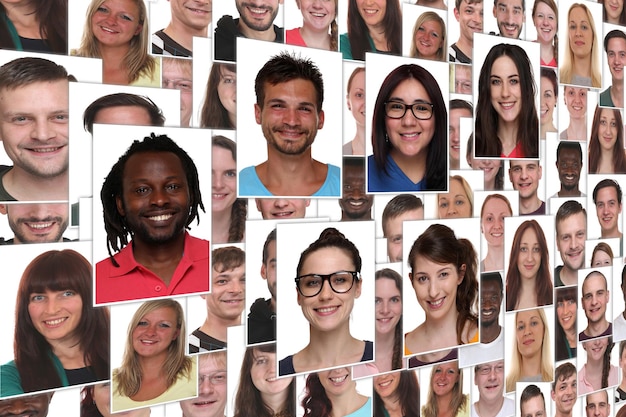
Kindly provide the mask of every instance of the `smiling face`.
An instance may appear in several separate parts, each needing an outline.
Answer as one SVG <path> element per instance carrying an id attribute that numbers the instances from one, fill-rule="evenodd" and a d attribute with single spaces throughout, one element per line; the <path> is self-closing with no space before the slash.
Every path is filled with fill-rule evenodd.
<path id="1" fill-rule="evenodd" d="M 504 361 L 496 361 L 485 363 L 480 365 L 478 370 L 474 374 L 474 382 L 478 389 L 481 400 L 494 401 L 499 398 L 502 398 L 504 390 Z"/>
<path id="2" fill-rule="evenodd" d="M 237 176 L 236 163 L 230 150 L 224 148 L 219 146 L 212 146 L 212 212 L 219 213 L 226 211 L 230 211 L 236 199 L 236 190 Z"/>
<path id="3" fill-rule="evenodd" d="M 549 78 L 545 77 L 541 77 L 540 82 L 540 112 L 541 124 L 549 123 L 553 123 L 553 116 L 554 110 L 556 106 L 556 96 L 553 85 Z"/>
<path id="4" fill-rule="evenodd" d="M 455 8 L 454 11 L 454 15 L 459 24 L 460 35 L 467 41 L 473 44 L 473 33 L 482 33 L 483 25 L 483 2 L 469 2 L 466 0 L 462 0 L 460 3 L 459 9 Z M 467 94 L 471 94 L 470 90 Z"/>
<path id="5" fill-rule="evenodd" d="M 602 250 L 597 250 L 593 255 L 591 261 L 591 266 L 593 267 L 597 267 L 608 266 L 612 265 L 612 259 L 608 253 Z"/>
<path id="6" fill-rule="evenodd" d="M 506 202 L 499 198 L 490 198 L 484 205 L 482 210 L 483 212 L 481 220 L 481 230 L 489 246 L 500 247 L 504 245 L 504 218 L 512 216 L 512 214 Z"/>
<path id="7" fill-rule="evenodd" d="M 183 417 L 223 417 L 227 398 L 227 371 L 225 357 L 222 361 L 213 354 L 199 355 L 198 368 L 198 397 L 186 400 L 180 401 L 180 405 Z"/>
<path id="8" fill-rule="evenodd" d="M 394 332 L 397 324 L 402 316 L 402 296 L 401 291 L 397 288 L 393 279 L 382 277 L 375 280 L 375 307 L 376 333 L 382 335 L 388 334 Z"/>
<path id="9" fill-rule="evenodd" d="M 206 37 L 206 30 L 212 19 L 212 0 L 205 1 L 191 0 L 169 0 L 170 4 L 172 21 L 178 26 L 185 27 L 190 30 L 202 33 L 203 31 Z"/>
<path id="10" fill-rule="evenodd" d="M 615 84 L 623 81 L 624 77 L 624 66 L 626 63 L 626 39 L 619 37 L 610 38 L 607 44 L 607 59 L 610 72 L 612 76 L 612 83 Z M 604 6 L 611 3 L 611 1 L 606 1 Z M 622 7 L 624 1 L 620 0 Z"/>
<path id="11" fill-rule="evenodd" d="M 211 294 L 201 295 L 206 301 L 207 311 L 219 320 L 226 322 L 236 322 L 241 319 L 241 315 L 245 306 L 245 266 L 241 265 L 229 270 L 223 270 L 222 265 L 213 265 L 212 272 L 212 277 Z"/>
<path id="12" fill-rule="evenodd" d="M 618 128 L 613 109 L 602 109 L 600 112 L 600 117 L 598 127 L 598 138 L 601 150 L 607 152 L 612 152 L 617 141 L 618 133 Z M 622 129 L 622 126 L 618 127 Z"/>
<path id="13" fill-rule="evenodd" d="M 573 191 L 578 190 L 581 171 L 582 167 L 581 154 L 574 149 L 562 148 L 557 155 L 556 165 L 562 189 L 565 191 Z"/>
<path id="14" fill-rule="evenodd" d="M 574 373 L 566 378 L 562 378 L 555 382 L 554 390 L 551 392 L 551 396 L 555 403 L 555 407 L 559 415 L 569 415 L 571 412 L 576 402 L 577 394 L 577 377 L 576 373 Z"/>
<path id="15" fill-rule="evenodd" d="M 149 312 L 140 319 L 136 326 L 132 331 L 132 340 L 133 348 L 138 356 L 147 358 L 151 357 L 166 356 L 168 347 L 175 341 L 179 335 L 180 331 L 177 325 L 177 315 L 175 310 L 169 307 L 161 307 Z"/>
<path id="16" fill-rule="evenodd" d="M 586 114 L 587 104 L 587 94 L 588 90 L 585 88 L 565 87 L 564 93 L 564 101 L 567 107 L 570 118 L 577 119 L 584 118 Z"/>
<path id="17" fill-rule="evenodd" d="M 517 349 L 523 358 L 530 358 L 536 355 L 540 355 L 543 343 L 544 325 L 538 310 L 527 310 L 516 313 L 516 331 Z"/>
<path id="18" fill-rule="evenodd" d="M 273 22 L 278 14 L 279 8 L 279 0 L 264 0 L 252 2 L 248 0 L 235 0 L 236 6 L 240 19 L 239 24 L 244 26 L 253 31 L 261 32 L 269 30 L 272 28 Z"/>
<path id="19" fill-rule="evenodd" d="M 541 253 L 542 249 L 539 244 L 538 238 L 536 233 L 533 229 L 529 227 L 522 233 L 520 241 L 520 251 L 517 260 L 517 266 L 522 279 L 536 279 L 539 267 L 541 266 Z"/>
<path id="20" fill-rule="evenodd" d="M 250 372 L 252 382 L 263 398 L 271 398 L 271 396 L 279 394 L 285 391 L 293 380 L 293 377 L 276 379 L 276 352 L 265 352 L 258 349 L 253 350 L 252 366 Z"/>
<path id="21" fill-rule="evenodd" d="M 622 206 L 618 199 L 616 187 L 611 186 L 600 188 L 597 192 L 595 201 L 597 217 L 600 224 L 603 237 L 608 236 L 613 236 L 619 231 L 618 224 L 619 215 L 622 210 Z"/>
<path id="22" fill-rule="evenodd" d="M 606 18 L 605 22 L 612 24 L 623 24 L 620 22 L 624 4 L 623 0 L 607 0 L 603 2 L 604 8 L 606 12 Z"/>
<path id="23" fill-rule="evenodd" d="M 606 279 L 599 273 L 593 273 L 585 279 L 582 286 L 582 306 L 589 323 L 590 324 L 600 323 L 604 320 L 608 303 L 610 299 L 610 293 L 607 287 Z"/>
<path id="24" fill-rule="evenodd" d="M 236 73 L 222 66 L 220 69 L 220 79 L 217 88 L 218 97 L 222 105 L 228 113 L 229 117 L 234 126 L 236 123 L 236 102 L 237 80 Z"/>
<path id="25" fill-rule="evenodd" d="M 190 207 L 189 189 L 185 172 L 180 159 L 176 154 L 169 152 L 139 152 L 130 156 L 125 164 L 122 185 L 122 197 L 116 197 L 118 212 L 123 216 L 128 228 L 133 234 L 133 240 L 140 240 L 145 243 L 154 244 L 161 244 L 170 242 L 183 237 Z"/>
<path id="26" fill-rule="evenodd" d="M 91 19 L 91 29 L 95 37 L 102 46 L 116 47 L 126 45 L 130 46 L 130 40 L 141 32 L 143 25 L 140 21 L 141 17 L 139 8 L 135 1 L 131 0 L 105 0 L 96 10 Z"/>
<path id="27" fill-rule="evenodd" d="M 303 16 L 303 26 L 315 31 L 323 31 L 328 32 L 330 24 L 336 18 L 336 2 L 332 0 L 319 1 L 315 0 L 297 0 L 296 2 Z"/>
<path id="28" fill-rule="evenodd" d="M 28 312 L 34 327 L 49 343 L 56 342 L 73 342 L 77 336 L 75 332 L 80 323 L 82 315 L 83 302 L 81 297 L 76 291 L 69 290 L 57 291 L 47 290 L 41 293 L 32 293 L 29 297 Z"/>
<path id="29" fill-rule="evenodd" d="M 486 327 L 498 324 L 503 295 L 501 290 L 497 283 L 491 280 L 481 283 L 480 295 L 481 309 L 481 327 Z"/>
<path id="30" fill-rule="evenodd" d="M 583 265 L 584 261 L 584 247 L 586 239 L 586 218 L 583 212 L 570 215 L 556 224 L 556 231 L 557 247 L 560 253 L 562 261 L 567 268 L 573 271 L 580 269 Z"/>
<path id="31" fill-rule="evenodd" d="M 370 30 L 382 26 L 386 14 L 387 0 L 356 0 L 358 11 L 362 19 Z"/>
<path id="32" fill-rule="evenodd" d="M 584 9 L 580 7 L 575 7 L 570 10 L 568 18 L 568 32 L 570 48 L 575 58 L 580 59 L 590 59 L 592 49 L 594 40 L 594 35 L 591 27 L 591 23 L 589 17 Z"/>
<path id="33" fill-rule="evenodd" d="M 514 189 L 518 191 L 521 199 L 535 197 L 539 186 L 539 181 L 542 177 L 542 168 L 537 161 L 531 161 L 511 160 L 510 162 L 509 177 Z"/>
<path id="34" fill-rule="evenodd" d="M 493 12 L 495 18 L 496 16 L 497 23 L 501 36 L 508 38 L 519 39 L 525 18 L 522 0 L 497 0 L 494 5 Z"/>
<path id="35" fill-rule="evenodd" d="M 576 300 L 571 299 L 567 300 L 557 301 L 556 306 L 556 312 L 558 321 L 563 330 L 567 332 L 572 329 L 576 330 L 577 314 L 577 305 Z"/>
<path id="36" fill-rule="evenodd" d="M 401 377 L 401 372 L 393 372 L 374 377 L 373 380 L 374 389 L 381 399 L 391 400 L 395 398 L 397 395 L 396 391 L 399 385 Z"/>
<path id="37" fill-rule="evenodd" d="M 519 72 L 513 60 L 507 56 L 501 56 L 495 60 L 492 66 L 490 80 L 491 103 L 499 118 L 499 123 L 509 123 L 517 121 L 523 104 Z"/>
<path id="38" fill-rule="evenodd" d="M 555 12 L 544 2 L 537 3 L 537 6 L 533 18 L 533 22 L 536 28 L 538 41 L 543 44 L 552 44 L 557 28 L 557 17 Z"/>
<path id="39" fill-rule="evenodd" d="M 351 112 L 358 126 L 365 126 L 365 71 L 360 71 L 355 74 L 350 85 L 350 89 L 346 97 L 348 108 Z"/>
<path id="40" fill-rule="evenodd" d="M 336 293 L 331 289 L 329 281 L 324 281 L 320 293 L 312 297 L 304 297 L 298 291 L 298 303 L 301 307 L 304 316 L 310 324 L 311 329 L 315 329 L 322 332 L 343 328 L 348 331 L 349 322 L 355 299 L 359 297 L 361 292 L 361 283 L 356 281 L 347 293 Z M 340 271 L 355 271 L 355 266 L 351 259 L 342 249 L 335 247 L 327 247 L 316 250 L 308 255 L 302 265 L 300 276 L 311 274 L 330 274 Z"/>
<path id="41" fill-rule="evenodd" d="M 440 23 L 434 20 L 424 22 L 415 32 L 414 41 L 420 58 L 427 59 L 436 60 L 438 52 L 443 46 L 444 41 L 443 36 L 443 29 L 440 24 Z"/>
<path id="42" fill-rule="evenodd" d="M 602 361 L 606 350 L 608 346 L 608 338 L 600 338 L 594 339 L 590 341 L 586 341 L 582 343 L 583 347 L 587 354 L 587 360 L 589 361 L 598 362 Z"/>
<path id="43" fill-rule="evenodd" d="M 399 119 L 393 119 L 385 116 L 385 124 L 387 133 L 390 141 L 393 147 L 391 151 L 392 155 L 396 154 L 400 154 L 405 157 L 417 157 L 428 151 L 428 147 L 434 135 L 436 114 L 434 114 L 427 120 L 418 120 L 413 114 L 411 109 L 407 109 L 405 115 Z M 387 101 L 394 101 L 401 102 L 407 105 L 419 102 L 431 103 L 431 99 L 427 93 L 422 83 L 412 78 L 400 82 L 392 92 Z"/>
<path id="44" fill-rule="evenodd" d="M 436 365 L 431 375 L 431 386 L 435 395 L 438 396 L 442 396 L 451 392 L 456 384 L 459 383 L 459 375 L 458 363 L 456 362 L 445 363 L 440 365 Z"/>
<path id="45" fill-rule="evenodd" d="M 310 199 L 255 199 L 257 209 L 261 212 L 263 219 L 301 218 L 305 217 L 306 209 L 310 204 Z"/>
<path id="46" fill-rule="evenodd" d="M 471 202 L 465 191 L 461 182 L 456 179 L 450 179 L 449 186 L 449 192 L 440 194 L 438 194 L 438 214 L 440 219 L 447 218 L 468 218 L 472 216 L 471 209 Z"/>
<path id="47" fill-rule="evenodd" d="M 345 368 L 339 368 L 328 371 L 317 372 L 321 384 L 327 396 L 331 397 L 335 397 L 356 389 L 356 384 L 351 378 L 351 369 L 343 367 Z"/>
<path id="48" fill-rule="evenodd" d="M 365 183 L 365 172 L 364 167 L 345 164 L 342 171 L 343 179 L 343 191 L 342 196 L 338 201 L 342 211 L 342 220 L 367 220 L 371 219 L 371 213 L 374 197 L 372 194 L 366 194 Z"/>
<path id="49" fill-rule="evenodd" d="M 415 291 L 418 302 L 425 312 L 427 321 L 430 317 L 437 319 L 458 314 L 456 307 L 457 290 L 464 277 L 464 268 L 461 274 L 457 271 L 456 265 L 450 264 L 439 264 L 421 255 L 417 255 L 410 276 L 413 287 Z"/>
<path id="50" fill-rule="evenodd" d="M 7 215 L 9 225 L 14 234 L 14 243 L 18 244 L 25 243 L 40 243 L 57 242 L 62 241 L 63 235 L 68 225 L 69 212 L 67 204 L 43 204 L 30 203 L 26 204 L 6 204 L 0 205 L 0 212 Z"/>

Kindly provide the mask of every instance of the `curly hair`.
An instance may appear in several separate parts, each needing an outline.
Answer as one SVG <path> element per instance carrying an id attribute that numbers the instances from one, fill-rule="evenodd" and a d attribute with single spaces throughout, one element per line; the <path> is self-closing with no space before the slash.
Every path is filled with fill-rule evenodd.
<path id="1" fill-rule="evenodd" d="M 454 416 L 460 415 L 464 410 L 467 414 L 467 408 L 469 405 L 469 397 L 467 394 L 463 394 L 462 390 L 463 378 L 463 370 L 457 367 L 458 373 L 458 378 L 454 385 L 452 392 L 452 399 L 451 408 Z M 421 409 L 423 417 L 438 417 L 439 412 L 436 395 L 433 390 L 434 380 L 434 376 L 437 371 L 440 370 L 441 365 L 436 365 L 431 368 L 429 390 L 426 404 Z"/>
<path id="2" fill-rule="evenodd" d="M 614 173 L 626 173 L 626 158 L 624 148 L 624 132 L 621 113 L 619 109 L 613 108 L 603 108 L 596 106 L 592 125 L 591 134 L 589 141 L 589 148 L 588 157 L 590 174 L 598 174 L 602 151 L 600 145 L 600 136 L 599 132 L 601 120 L 601 113 L 604 111 L 612 112 L 615 119 L 615 123 L 617 132 L 617 138 L 612 150 L 612 164 Z"/>
<path id="3" fill-rule="evenodd" d="M 500 43 L 491 48 L 485 59 L 479 75 L 478 96 L 475 130 L 475 157 L 502 157 L 502 141 L 496 136 L 499 124 L 499 116 L 491 102 L 491 73 L 495 61 L 502 57 L 508 57 L 513 61 L 519 74 L 519 81 L 521 88 L 521 108 L 517 120 L 517 142 L 521 143 L 523 158 L 538 158 L 539 121 L 536 108 L 535 99 L 537 88 L 533 77 L 532 66 L 527 54 L 519 45 Z"/>
<path id="4" fill-rule="evenodd" d="M 32 2 L 35 8 L 34 14 L 37 22 L 39 22 L 39 34 L 44 43 L 48 46 L 53 53 L 67 55 L 67 18 L 68 4 L 67 0 L 39 0 Z M 10 26 L 14 24 L 7 18 L 0 19 L 0 49 L 18 49 L 20 45 L 17 44 L 16 40 L 11 34 Z M 6 8 L 0 4 L 0 14 L 6 16 Z"/>
<path id="5" fill-rule="evenodd" d="M 477 254 L 471 242 L 465 238 L 458 239 L 451 228 L 441 224 L 433 224 L 427 228 L 425 232 L 420 235 L 413 244 L 408 256 L 408 264 L 411 269 L 411 281 L 413 281 L 413 272 L 416 268 L 416 259 L 418 255 L 422 256 L 433 262 L 440 264 L 454 264 L 459 275 L 463 273 L 463 266 L 465 266 L 463 279 L 457 288 L 456 299 L 456 307 L 458 314 L 456 325 L 457 343 L 461 344 L 465 343 L 462 339 L 463 330 L 468 322 L 478 329 L 478 299 Z"/>
<path id="6" fill-rule="evenodd" d="M 245 224 L 247 216 L 248 200 L 244 198 L 236 199 L 231 208 L 231 221 L 229 227 L 228 238 L 228 242 L 242 242 L 245 234 Z M 219 147 L 230 151 L 232 158 L 236 163 L 236 143 L 233 141 L 221 135 L 217 135 L 212 137 L 212 147 Z"/>
<path id="7" fill-rule="evenodd" d="M 521 252 L 521 240 L 524 233 L 530 229 L 535 233 L 540 249 L 541 259 L 535 282 L 535 287 L 537 298 L 537 306 L 552 304 L 553 300 L 553 285 L 551 280 L 548 249 L 547 241 L 541 227 L 535 219 L 525 221 L 519 226 L 515 233 L 509 259 L 509 266 L 506 278 L 506 291 L 507 295 L 506 304 L 506 311 L 511 311 L 516 309 L 516 305 L 520 301 L 521 289 L 521 275 L 517 264 L 517 260 Z"/>
<path id="8" fill-rule="evenodd" d="M 596 30 L 594 20 L 590 10 L 584 3 L 572 3 L 568 11 L 567 20 L 569 22 L 571 13 L 576 8 L 581 8 L 586 14 L 588 23 L 591 29 L 593 38 L 592 39 L 590 62 L 591 84 L 589 87 L 598 88 L 602 87 L 601 77 L 598 34 Z M 574 65 L 575 57 L 570 44 L 569 37 L 567 37 L 565 46 L 564 61 L 560 66 L 560 72 L 559 76 L 561 84 L 571 84 L 574 76 Z"/>
<path id="9" fill-rule="evenodd" d="M 73 291 L 82 301 L 80 319 L 74 332 L 78 338 L 83 361 L 97 380 L 108 379 L 110 367 L 109 341 L 110 329 L 110 321 L 108 309 L 104 307 L 93 307 L 93 287 L 92 266 L 81 254 L 73 250 L 68 249 L 60 251 L 53 250 L 42 253 L 31 261 L 22 274 L 18 289 L 15 312 L 14 351 L 16 367 L 20 375 L 23 391 L 28 392 L 61 387 L 61 381 L 50 353 L 53 348 L 43 335 L 34 326 L 29 310 L 32 294 L 50 291 Z"/>
<path id="10" fill-rule="evenodd" d="M 403 332 L 402 315 L 394 328 L 394 340 L 391 365 L 392 363 L 391 369 L 399 369 L 403 367 L 402 364 L 403 352 L 402 348 L 403 344 Z M 403 291 L 402 278 L 400 274 L 394 270 L 389 268 L 384 268 L 375 272 L 375 280 L 384 279 L 391 279 L 394 283 L 401 296 Z"/>
<path id="11" fill-rule="evenodd" d="M 139 24 L 142 26 L 140 32 L 131 39 L 128 51 L 123 59 L 124 66 L 128 71 L 129 77 L 128 82 L 131 84 L 143 76 L 149 76 L 153 81 L 156 75 L 157 64 L 155 58 L 148 54 L 148 48 L 150 40 L 149 26 L 147 20 L 147 9 L 143 0 L 132 0 L 138 9 L 139 13 Z M 100 50 L 99 42 L 92 30 L 92 18 L 101 6 L 107 0 L 92 0 L 88 7 L 86 19 L 80 47 L 75 51 L 75 55 L 79 56 L 95 58 L 102 58 Z"/>
<path id="12" fill-rule="evenodd" d="M 371 49 L 369 30 L 358 9 L 356 0 L 349 0 L 347 20 L 348 20 L 348 37 L 350 44 L 353 60 L 364 60 L 365 56 L 365 52 L 376 52 Z M 382 24 L 384 28 L 383 32 L 385 36 L 389 53 L 397 55 L 401 55 L 402 51 L 402 17 L 399 1 L 386 1 L 386 6 L 385 15 Z"/>
<path id="13" fill-rule="evenodd" d="M 400 404 L 400 408 L 403 417 L 419 417 L 420 406 L 419 395 L 419 385 L 416 371 L 412 370 L 403 370 L 395 373 L 400 379 L 395 391 L 390 395 L 397 397 Z M 383 400 L 374 389 L 373 403 L 374 409 L 374 417 L 384 417 L 386 411 Z M 377 377 L 373 377 L 375 382 Z"/>
<path id="14" fill-rule="evenodd" d="M 205 95 L 205 99 L 200 116 L 200 127 L 206 128 L 223 129 L 235 129 L 236 127 L 231 121 L 228 112 L 219 98 L 218 89 L 219 84 L 223 81 L 224 77 L 223 70 L 236 73 L 236 65 L 231 63 L 223 63 L 215 62 L 212 66 L 210 72 Z"/>
<path id="15" fill-rule="evenodd" d="M 127 150 L 112 167 L 103 184 L 100 195 L 103 207 L 104 220 L 107 237 L 107 248 L 112 264 L 116 267 L 120 267 L 113 256 L 112 250 L 118 252 L 129 243 L 128 237 L 134 232 L 128 228 L 123 216 L 119 213 L 116 202 L 116 198 L 122 198 L 123 191 L 122 186 L 126 163 L 132 155 L 144 152 L 169 152 L 174 154 L 178 157 L 185 172 L 189 190 L 189 214 L 185 225 L 188 229 L 194 218 L 199 225 L 199 208 L 205 211 L 202 201 L 197 168 L 191 157 L 171 139 L 165 135 L 156 136 L 153 132 L 150 137 L 146 137 L 141 141 L 135 140 Z"/>
<path id="16" fill-rule="evenodd" d="M 424 58 L 421 57 L 416 44 L 415 39 L 417 32 L 422 25 L 430 21 L 438 23 L 440 27 L 440 36 L 441 46 L 436 52 L 436 60 L 441 61 L 446 61 L 447 57 L 446 42 L 447 37 L 446 34 L 446 26 L 444 21 L 437 13 L 430 11 L 422 13 L 417 19 L 413 28 L 412 37 L 412 42 L 409 56 L 416 58 Z"/>
<path id="17" fill-rule="evenodd" d="M 122 364 L 121 366 L 113 371 L 113 381 L 116 386 L 116 392 L 122 396 L 131 397 L 139 391 L 142 381 L 142 371 L 138 355 L 133 346 L 133 332 L 137 327 L 140 321 L 149 313 L 158 309 L 167 308 L 172 310 L 176 316 L 176 321 L 175 325 L 179 332 L 178 336 L 170 343 L 167 349 L 167 356 L 162 366 L 168 388 L 172 386 L 180 376 L 187 378 L 191 377 L 190 373 L 192 369 L 192 359 L 185 356 L 186 338 L 185 317 L 180 303 L 172 299 L 160 299 L 145 302 L 136 310 L 129 324 Z"/>
<path id="18" fill-rule="evenodd" d="M 287 397 L 280 410 L 273 410 L 269 405 L 264 402 L 260 391 L 254 384 L 251 375 L 251 371 L 254 363 L 262 353 L 269 353 L 276 354 L 275 344 L 271 344 L 261 345 L 247 348 L 242 363 L 238 389 L 236 395 L 234 409 L 235 407 L 235 417 L 246 417 L 250 416 L 265 417 L 272 417 L 278 414 L 283 417 L 291 417 L 295 416 L 296 395 L 295 390 L 295 379 L 293 379 L 287 388 Z"/>
<path id="19" fill-rule="evenodd" d="M 304 413 L 304 417 L 332 417 L 332 403 L 328 397 L 320 381 L 318 373 L 311 373 L 306 377 L 305 395 L 301 401 L 301 405 L 305 411 Z"/>

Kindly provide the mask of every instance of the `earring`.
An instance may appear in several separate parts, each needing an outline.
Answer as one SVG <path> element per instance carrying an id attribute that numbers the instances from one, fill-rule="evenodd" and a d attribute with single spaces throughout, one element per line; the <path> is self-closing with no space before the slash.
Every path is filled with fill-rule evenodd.
<path id="1" fill-rule="evenodd" d="M 387 133 L 385 133 L 385 143 L 389 144 L 390 142 L 389 138 Z"/>

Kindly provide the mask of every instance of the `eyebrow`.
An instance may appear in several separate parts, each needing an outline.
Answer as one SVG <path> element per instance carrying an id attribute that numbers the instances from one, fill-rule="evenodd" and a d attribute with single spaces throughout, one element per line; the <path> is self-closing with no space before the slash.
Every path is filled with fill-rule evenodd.
<path id="1" fill-rule="evenodd" d="M 272 103 L 279 104 L 287 104 L 287 101 L 283 99 L 277 98 L 272 98 L 267 101 L 267 104 L 274 104 Z M 299 106 L 310 106 L 315 108 L 316 107 L 315 103 L 306 101 L 302 101 L 297 104 Z"/>

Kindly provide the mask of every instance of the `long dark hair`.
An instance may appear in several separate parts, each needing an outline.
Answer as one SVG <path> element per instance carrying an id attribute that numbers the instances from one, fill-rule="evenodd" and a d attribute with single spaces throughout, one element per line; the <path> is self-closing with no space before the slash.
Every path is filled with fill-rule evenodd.
<path id="1" fill-rule="evenodd" d="M 442 191 L 446 189 L 446 185 L 448 173 L 448 153 L 447 146 L 448 118 L 447 109 L 439 85 L 433 76 L 423 67 L 413 64 L 405 64 L 394 69 L 384 80 L 379 91 L 375 104 L 372 122 L 372 140 L 374 160 L 379 169 L 387 173 L 386 159 L 393 145 L 386 140 L 386 123 L 385 103 L 400 83 L 406 80 L 413 79 L 422 84 L 433 105 L 433 116 L 435 120 L 434 135 L 427 148 L 427 164 L 424 177 L 426 190 L 433 191 Z"/>
<path id="2" fill-rule="evenodd" d="M 53 291 L 73 290 L 81 297 L 82 307 L 80 320 L 74 332 L 80 338 L 79 345 L 83 355 L 83 360 L 98 380 L 104 380 L 109 378 L 110 357 L 109 352 L 110 346 L 109 342 L 110 328 L 109 311 L 104 307 L 93 307 L 93 287 L 92 266 L 82 255 L 70 249 L 60 251 L 52 250 L 41 254 L 31 261 L 22 275 L 18 289 L 15 317 L 14 348 L 15 361 L 21 380 L 24 392 L 29 392 L 60 387 L 61 382 L 50 354 L 51 346 L 33 324 L 28 308 L 32 294 Z"/>
<path id="3" fill-rule="evenodd" d="M 332 403 L 328 397 L 317 373 L 312 373 L 307 376 L 306 380 L 305 395 L 301 401 L 301 404 L 304 409 L 304 417 L 327 417 L 331 416 L 332 408 Z"/>
<path id="4" fill-rule="evenodd" d="M 240 381 L 235 400 L 235 417 L 247 417 L 251 416 L 262 417 L 272 417 L 278 413 L 283 417 L 295 416 L 296 395 L 295 390 L 295 379 L 291 382 L 287 388 L 288 394 L 287 399 L 280 410 L 273 411 L 263 400 L 260 392 L 255 386 L 251 377 L 251 370 L 257 355 L 255 351 L 270 353 L 276 353 L 275 344 L 267 344 L 247 348 L 241 368 Z"/>
<path id="5" fill-rule="evenodd" d="M 531 229 L 535 232 L 536 237 L 541 250 L 541 262 L 537 274 L 536 283 L 535 281 L 538 306 L 552 304 L 553 300 L 553 287 L 550 275 L 550 269 L 548 252 L 548 248 L 545 236 L 541 227 L 535 219 L 523 222 L 518 228 L 514 236 L 509 259 L 509 266 L 506 279 L 506 310 L 510 311 L 514 310 L 520 296 L 521 282 L 521 278 L 517 262 L 518 257 L 520 252 L 522 236 L 526 230 Z"/>
<path id="6" fill-rule="evenodd" d="M 502 145 L 497 135 L 499 117 L 491 103 L 490 80 L 493 63 L 500 57 L 507 56 L 514 62 L 518 72 L 521 86 L 521 107 L 518 122 L 517 141 L 522 145 L 523 158 L 538 158 L 538 117 L 535 102 L 536 86 L 533 76 L 531 63 L 525 51 L 520 46 L 501 43 L 494 46 L 487 55 L 480 72 L 478 90 L 478 99 L 475 129 L 475 157 L 501 157 L 502 151 Z"/>
<path id="7" fill-rule="evenodd" d="M 201 111 L 200 120 L 200 126 L 217 129 L 235 129 L 235 126 L 231 123 L 228 112 L 221 102 L 217 90 L 222 78 L 222 71 L 227 70 L 232 72 L 236 72 L 236 65 L 231 63 L 216 63 L 212 65 L 207 85 L 204 103 Z"/>
<path id="8" fill-rule="evenodd" d="M 369 40 L 369 30 L 362 18 L 358 10 L 356 0 L 349 0 L 348 9 L 348 35 L 353 59 L 358 60 L 364 60 L 365 52 L 372 52 Z M 402 18 L 399 1 L 395 0 L 387 0 L 386 5 L 385 16 L 383 22 L 384 32 L 387 42 L 387 47 L 390 54 L 401 55 L 402 51 Z"/>
<path id="9" fill-rule="evenodd" d="M 402 349 L 403 343 L 403 321 L 401 316 L 394 330 L 394 340 L 391 365 L 391 369 L 399 369 L 403 367 L 402 364 L 403 353 Z M 400 274 L 394 270 L 389 268 L 384 268 L 375 272 L 375 280 L 384 279 L 391 279 L 402 296 L 403 291 L 402 278 Z"/>
<path id="10" fill-rule="evenodd" d="M 555 360 L 560 361 L 577 356 L 569 348 L 569 344 L 564 330 L 560 324 L 556 312 L 555 313 Z M 568 287 L 559 287 L 555 289 L 555 293 L 556 303 L 568 301 L 572 301 L 577 304 L 577 286 L 570 286 Z"/>
<path id="11" fill-rule="evenodd" d="M 68 21 L 67 16 L 68 8 L 68 4 L 67 0 L 39 0 L 34 2 L 36 10 L 35 9 L 36 20 L 40 22 L 39 33 L 43 41 L 49 47 L 53 53 L 63 54 L 67 54 L 67 25 Z M 16 45 L 14 44 L 5 19 L 0 18 L 0 49 L 15 49 Z M 6 15 L 6 10 L 4 6 L 0 5 L 0 14 Z"/>
<path id="12" fill-rule="evenodd" d="M 419 385 L 417 376 L 414 370 L 404 370 L 398 372 L 400 376 L 400 381 L 393 395 L 398 397 L 400 404 L 401 412 L 403 417 L 419 417 L 420 406 Z M 374 389 L 374 417 L 385 417 L 385 411 L 384 402 Z"/>
<path id="13" fill-rule="evenodd" d="M 596 106 L 589 142 L 589 174 L 598 174 L 601 151 L 600 146 L 599 131 L 601 114 L 603 110 L 612 111 L 616 121 L 617 139 L 613 147 L 612 162 L 614 173 L 626 173 L 626 160 L 624 148 L 624 136 L 621 112 L 615 108 L 603 108 Z"/>

